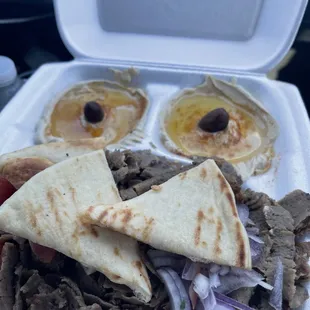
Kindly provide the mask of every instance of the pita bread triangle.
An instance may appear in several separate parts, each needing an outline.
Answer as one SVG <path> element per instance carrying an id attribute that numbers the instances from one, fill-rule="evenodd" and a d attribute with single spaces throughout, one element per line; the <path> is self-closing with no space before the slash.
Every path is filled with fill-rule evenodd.
<path id="1" fill-rule="evenodd" d="M 153 186 L 151 190 L 142 195 L 131 200 L 113 204 L 91 207 L 83 215 L 83 220 L 104 227 L 112 229 L 125 234 L 159 249 L 183 255 L 195 261 L 208 262 L 251 269 L 251 256 L 249 242 L 246 232 L 239 218 L 232 189 L 213 160 L 208 160 L 200 165 L 176 176 L 161 185 Z"/>
<path id="2" fill-rule="evenodd" d="M 50 161 L 53 163 L 57 163 L 68 159 L 72 157 L 79 156 L 98 150 L 103 149 L 105 146 L 101 138 L 93 138 L 91 139 L 82 139 L 73 141 L 59 142 L 55 142 L 37 145 L 32 146 L 15 151 L 10 153 L 4 154 L 0 156 L 0 172 L 7 163 L 15 159 L 20 158 L 27 158 L 31 157 L 36 158 L 42 158 Z"/>
<path id="3" fill-rule="evenodd" d="M 36 243 L 52 248 L 78 261 L 103 273 L 112 281 L 130 287 L 139 298 L 147 303 L 151 297 L 151 288 L 149 280 L 144 264 L 140 260 L 137 242 L 133 239 L 108 229 L 88 226 L 81 223 L 78 215 L 85 206 L 107 203 L 113 204 L 121 201 L 121 200 L 103 151 L 98 151 L 81 156 L 75 157 L 54 165 L 37 174 L 26 183 L 0 207 L 0 229 L 24 238 Z"/>

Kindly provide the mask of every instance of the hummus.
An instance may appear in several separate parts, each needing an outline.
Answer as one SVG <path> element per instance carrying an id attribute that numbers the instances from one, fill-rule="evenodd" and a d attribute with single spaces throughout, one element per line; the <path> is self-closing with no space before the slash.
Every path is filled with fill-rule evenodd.
<path id="1" fill-rule="evenodd" d="M 62 95 L 60 99 L 48 105 L 45 110 L 43 116 L 38 125 L 36 139 L 38 143 L 45 143 L 55 141 L 74 140 L 94 138 L 100 138 L 104 140 L 107 145 L 117 142 L 134 130 L 142 117 L 146 108 L 148 100 L 141 90 L 125 87 L 117 83 L 105 81 L 93 81 L 81 83 L 75 86 Z M 101 106 L 104 116 L 102 120 L 96 123 L 89 123 L 85 117 L 83 110 L 87 102 L 96 102 Z"/>
<path id="2" fill-rule="evenodd" d="M 244 179 L 255 173 L 262 173 L 269 169 L 273 155 L 273 144 L 278 135 L 278 126 L 273 118 L 261 105 L 257 100 L 236 85 L 209 77 L 203 84 L 194 89 L 187 89 L 183 91 L 174 99 L 170 102 L 169 107 L 162 120 L 162 140 L 166 148 L 174 153 L 189 157 L 196 156 L 203 156 L 207 157 L 216 156 L 221 157 L 233 163 Z M 198 126 L 199 121 L 208 113 L 219 108 L 223 108 L 229 113 L 229 121 L 227 127 L 223 130 L 212 133 L 204 131 Z"/>

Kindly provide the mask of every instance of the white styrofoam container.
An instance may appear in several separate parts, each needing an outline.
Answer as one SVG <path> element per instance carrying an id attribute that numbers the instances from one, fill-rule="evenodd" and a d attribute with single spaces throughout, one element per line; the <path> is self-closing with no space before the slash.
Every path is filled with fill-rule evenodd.
<path id="1" fill-rule="evenodd" d="M 277 200 L 296 188 L 310 192 L 310 168 L 307 164 L 310 157 L 310 125 L 304 104 L 297 88 L 290 84 L 268 80 L 265 74 L 281 60 L 289 49 L 294 39 L 307 4 L 307 0 L 213 0 L 180 0 L 176 1 L 162 0 L 54 0 L 57 22 L 62 39 L 76 59 L 70 62 L 44 65 L 34 74 L 0 114 L 0 154 L 7 153 L 34 144 L 35 127 L 42 114 L 44 107 L 50 102 L 57 99 L 64 91 L 79 82 L 97 79 L 113 80 L 113 75 L 109 68 L 125 69 L 131 66 L 139 69 L 140 73 L 133 81 L 133 85 L 145 89 L 151 103 L 146 122 L 142 124 L 145 139 L 139 144 L 128 142 L 129 148 L 140 149 L 150 148 L 156 153 L 180 160 L 178 156 L 172 154 L 165 149 L 160 140 L 158 118 L 171 98 L 181 89 L 200 84 L 207 73 L 225 80 L 237 77 L 237 83 L 259 100 L 278 122 L 280 129 L 280 135 L 275 145 L 276 154 L 271 171 L 260 176 L 253 177 L 245 184 L 255 190 L 265 192 Z M 302 309 L 310 309 L 309 301 Z"/>

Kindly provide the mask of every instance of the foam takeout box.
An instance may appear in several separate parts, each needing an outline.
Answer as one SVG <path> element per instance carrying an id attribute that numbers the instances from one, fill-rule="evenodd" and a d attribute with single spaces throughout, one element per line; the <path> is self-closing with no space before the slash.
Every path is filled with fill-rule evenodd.
<path id="1" fill-rule="evenodd" d="M 246 184 L 254 189 L 265 192 L 276 199 L 297 188 L 310 192 L 310 167 L 307 162 L 310 157 L 310 125 L 303 101 L 297 88 L 290 84 L 268 80 L 265 74 L 281 60 L 289 49 L 295 37 L 303 16 L 307 4 L 307 0 L 218 0 L 214 1 L 200 0 L 180 0 L 176 1 L 156 0 L 54 0 L 57 23 L 62 39 L 74 58 L 71 62 L 48 64 L 44 65 L 30 78 L 17 95 L 13 98 L 0 115 L 0 154 L 12 151 L 34 144 L 34 133 L 36 125 L 46 104 L 58 98 L 66 90 L 78 82 L 97 79 L 113 79 L 113 74 L 109 69 L 125 69 L 132 66 L 140 70 L 140 74 L 133 80 L 133 84 L 145 90 L 150 100 L 150 107 L 143 129 L 145 137 L 144 144 L 134 147 L 139 148 L 150 148 L 151 142 L 156 148 L 155 152 L 173 158 L 180 158 L 166 151 L 160 141 L 158 118 L 171 97 L 180 89 L 200 84 L 207 73 L 224 80 L 237 79 L 237 83 L 259 100 L 278 122 L 280 127 L 280 135 L 275 145 L 276 155 L 271 170 L 263 175 L 251 178 Z"/>
<path id="2" fill-rule="evenodd" d="M 151 148 L 147 141 L 152 139 L 152 145 L 156 145 L 156 152 L 174 158 L 179 158 L 167 152 L 160 141 L 158 116 L 173 95 L 182 88 L 199 85 L 207 74 L 226 80 L 237 79 L 237 83 L 262 102 L 265 107 L 278 121 L 280 128 L 280 135 L 275 146 L 276 154 L 272 169 L 267 173 L 249 180 L 248 185 L 257 190 L 264 191 L 276 199 L 297 188 L 309 191 L 310 169 L 307 164 L 310 153 L 310 127 L 304 104 L 298 90 L 295 86 L 277 81 L 267 80 L 266 73 L 270 70 L 283 58 L 293 42 L 307 4 L 307 0 L 241 0 L 193 1 L 181 0 L 177 1 L 113 0 L 54 0 L 55 13 L 60 34 L 65 44 L 74 57 L 74 61 L 43 65 L 28 81 L 20 91 L 10 102 L 0 115 L 0 153 L 5 153 L 34 144 L 34 130 L 45 106 L 50 102 L 57 99 L 66 90 L 81 81 L 99 79 L 115 79 L 110 68 L 125 69 L 132 66 L 139 69 L 140 73 L 134 80 L 133 84 L 145 90 L 150 100 L 150 108 L 143 128 L 146 138 L 146 143 L 138 147 Z"/>

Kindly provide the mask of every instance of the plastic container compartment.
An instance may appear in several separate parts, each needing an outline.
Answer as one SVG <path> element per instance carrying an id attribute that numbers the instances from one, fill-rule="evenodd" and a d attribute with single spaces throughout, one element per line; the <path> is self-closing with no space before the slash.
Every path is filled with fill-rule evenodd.
<path id="1" fill-rule="evenodd" d="M 36 72 L 0 115 L 0 154 L 5 153 L 34 144 L 34 131 L 45 105 L 59 97 L 65 90 L 79 82 L 97 79 L 114 80 L 113 74 L 109 69 L 126 69 L 131 66 L 139 69 L 140 73 L 133 81 L 133 85 L 144 89 L 148 96 L 150 103 L 145 122 L 140 123 L 143 134 L 143 142 L 137 144 L 128 137 L 122 144 L 134 149 L 151 149 L 156 153 L 180 160 L 180 157 L 170 153 L 161 145 L 158 120 L 167 103 L 179 90 L 200 84 L 207 73 L 226 80 L 237 77 L 237 83 L 262 102 L 265 107 L 276 119 L 280 128 L 280 135 L 275 145 L 276 156 L 270 171 L 260 176 L 253 177 L 247 182 L 248 186 L 258 191 L 262 191 L 277 199 L 297 188 L 310 192 L 310 168 L 307 163 L 310 156 L 310 126 L 304 104 L 298 90 L 295 86 L 281 82 L 268 80 L 265 74 L 279 62 L 291 46 L 302 18 L 307 2 L 306 0 L 235 0 L 233 5 L 231 0 L 219 0 L 215 1 L 195 0 L 195 6 L 188 0 L 170 1 L 147 1 L 141 0 L 123 1 L 55 0 L 55 7 L 58 26 L 64 42 L 76 59 L 72 62 L 44 65 Z M 310 304 L 309 300 L 302 309 L 309 309 Z"/>

